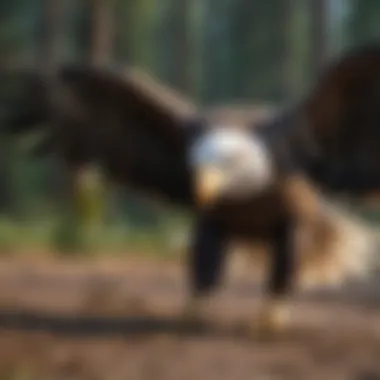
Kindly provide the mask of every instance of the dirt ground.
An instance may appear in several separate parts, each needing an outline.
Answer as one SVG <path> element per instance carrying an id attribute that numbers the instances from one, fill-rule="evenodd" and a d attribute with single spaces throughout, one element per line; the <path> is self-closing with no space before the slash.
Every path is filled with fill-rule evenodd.
<path id="1" fill-rule="evenodd" d="M 186 298 L 185 266 L 160 262 L 146 262 L 127 259 L 122 261 L 58 262 L 30 259 L 30 260 L 0 262 L 0 379 L 17 379 L 140 380 L 248 379 L 267 380 L 277 379 L 294 380 L 373 380 L 380 379 L 380 287 L 376 284 L 356 286 L 333 293 L 299 295 L 294 300 L 294 325 L 289 333 L 276 339 L 262 339 L 247 335 L 243 327 L 253 318 L 260 306 L 259 280 L 248 270 L 230 274 L 209 308 L 211 323 L 201 326 L 183 325 L 178 317 Z"/>

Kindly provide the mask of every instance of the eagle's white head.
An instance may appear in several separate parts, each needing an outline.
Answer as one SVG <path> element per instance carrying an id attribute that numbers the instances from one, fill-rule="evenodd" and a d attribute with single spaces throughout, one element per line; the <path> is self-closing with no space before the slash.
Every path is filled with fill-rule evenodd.
<path id="1" fill-rule="evenodd" d="M 189 159 L 191 167 L 194 171 L 196 195 L 201 206 L 221 197 L 226 198 L 241 198 L 259 194 L 272 183 L 274 176 L 274 167 L 271 155 L 268 149 L 260 138 L 255 136 L 251 131 L 247 131 L 227 126 L 213 129 L 196 141 L 191 148 Z"/>

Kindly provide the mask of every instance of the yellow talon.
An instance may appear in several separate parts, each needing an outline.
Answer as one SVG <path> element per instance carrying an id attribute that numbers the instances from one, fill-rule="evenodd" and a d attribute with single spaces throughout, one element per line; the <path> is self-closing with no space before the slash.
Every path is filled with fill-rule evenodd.
<path id="1" fill-rule="evenodd" d="M 289 326 L 290 318 L 290 313 L 288 304 L 283 300 L 271 300 L 264 308 L 260 314 L 258 318 L 253 325 L 253 332 L 262 335 L 271 335 L 275 336 L 283 333 L 287 331 Z"/>

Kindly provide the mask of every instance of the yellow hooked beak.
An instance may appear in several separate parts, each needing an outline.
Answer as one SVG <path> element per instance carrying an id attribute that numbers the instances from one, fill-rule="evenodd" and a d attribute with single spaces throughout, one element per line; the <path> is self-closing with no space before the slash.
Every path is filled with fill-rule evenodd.
<path id="1" fill-rule="evenodd" d="M 221 170 L 218 169 L 211 166 L 201 168 L 196 172 L 195 181 L 195 190 L 197 203 L 202 207 L 206 206 L 213 202 L 220 192 L 222 186 L 224 182 L 224 175 Z"/>

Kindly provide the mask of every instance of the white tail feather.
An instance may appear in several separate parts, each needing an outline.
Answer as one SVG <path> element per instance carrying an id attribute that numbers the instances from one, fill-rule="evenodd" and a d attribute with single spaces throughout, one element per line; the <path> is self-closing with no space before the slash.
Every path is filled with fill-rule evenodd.
<path id="1" fill-rule="evenodd" d="M 379 233 L 373 230 L 365 221 L 333 203 L 325 202 L 322 207 L 318 216 L 313 222 L 307 225 L 300 225 L 296 234 L 297 262 L 296 284 L 298 288 L 333 287 L 338 286 L 349 280 L 365 280 L 375 270 L 380 268 L 380 254 L 377 258 L 377 250 L 380 245 Z M 268 269 L 268 250 L 256 250 L 250 246 L 238 246 L 239 256 L 248 252 L 250 261 L 254 264 L 254 269 Z M 241 268 L 246 271 L 247 267 L 239 259 Z"/>
<path id="2" fill-rule="evenodd" d="M 364 221 L 348 212 L 342 208 L 331 203 L 324 203 L 319 216 L 313 225 L 300 228 L 304 235 L 299 246 L 300 261 L 299 280 L 301 286 L 337 286 L 350 279 L 365 279 L 374 268 L 378 240 L 374 231 Z"/>

